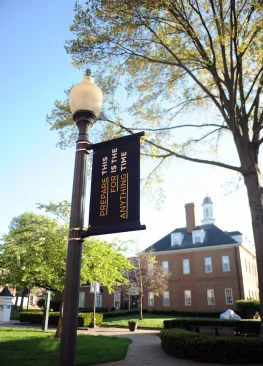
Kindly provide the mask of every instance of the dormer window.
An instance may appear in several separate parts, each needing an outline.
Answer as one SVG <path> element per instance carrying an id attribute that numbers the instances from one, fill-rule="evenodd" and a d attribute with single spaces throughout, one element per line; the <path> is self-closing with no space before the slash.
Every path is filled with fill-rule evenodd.
<path id="1" fill-rule="evenodd" d="M 205 235 L 205 231 L 201 229 L 199 230 L 194 230 L 192 233 L 192 238 L 193 244 L 203 243 L 204 241 Z"/>
<path id="2" fill-rule="evenodd" d="M 176 232 L 178 233 L 171 233 L 171 245 L 172 247 L 176 246 L 180 246 L 182 243 L 184 236 L 184 234 L 180 232 Z"/>

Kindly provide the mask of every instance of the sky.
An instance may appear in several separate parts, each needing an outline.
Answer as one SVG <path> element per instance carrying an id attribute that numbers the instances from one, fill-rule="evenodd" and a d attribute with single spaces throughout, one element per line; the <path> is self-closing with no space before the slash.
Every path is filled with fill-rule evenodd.
<path id="1" fill-rule="evenodd" d="M 63 200 L 71 200 L 71 194 L 75 153 L 74 148 L 61 150 L 55 146 L 59 139 L 56 132 L 50 131 L 46 121 L 46 115 L 51 112 L 55 99 L 64 100 L 64 90 L 71 85 L 80 82 L 83 73 L 73 67 L 70 56 L 66 54 L 64 47 L 65 41 L 71 37 L 69 29 L 74 17 L 74 0 L 45 0 L 0 0 L 0 42 L 1 46 L 0 69 L 1 138 L 0 151 L 0 237 L 7 232 L 12 218 L 26 211 L 40 212 L 36 209 L 36 203 L 59 202 Z M 135 243 L 130 246 L 130 252 L 144 249 L 177 227 L 185 226 L 184 203 L 195 202 L 199 211 L 196 224 L 199 224 L 201 219 L 201 203 L 207 193 L 213 199 L 216 224 L 223 230 L 239 230 L 250 240 L 252 240 L 251 220 L 245 186 L 241 183 L 239 188 L 235 187 L 238 179 L 234 172 L 214 167 L 175 160 L 165 169 L 163 188 L 165 192 L 165 199 L 158 210 L 158 195 L 142 197 L 141 210 L 141 223 L 147 226 L 147 231 L 106 236 L 107 241 L 117 236 L 120 240 L 134 239 Z M 228 138 L 222 142 L 220 156 L 227 160 L 236 160 L 232 139 Z M 193 120 L 206 117 L 193 113 L 179 118 L 185 120 Z M 87 207 L 89 203 L 89 188 L 87 194 Z"/>

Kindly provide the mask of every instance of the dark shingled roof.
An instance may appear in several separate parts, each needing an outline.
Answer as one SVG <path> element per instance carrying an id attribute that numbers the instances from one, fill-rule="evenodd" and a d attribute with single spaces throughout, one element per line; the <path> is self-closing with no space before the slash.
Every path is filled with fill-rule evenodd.
<path id="1" fill-rule="evenodd" d="M 237 242 L 227 233 L 223 231 L 213 224 L 207 224 L 205 225 L 201 225 L 194 228 L 194 230 L 201 230 L 201 229 L 205 231 L 205 237 L 203 243 L 199 243 L 193 244 L 192 238 L 192 234 L 186 232 L 186 228 L 178 228 L 173 231 L 158 241 L 145 250 L 150 250 L 151 249 L 155 251 L 155 252 L 176 250 L 192 248 L 206 247 L 222 245 L 233 244 L 237 244 Z M 184 236 L 183 240 L 181 245 L 175 246 L 171 246 L 171 233 L 177 233 L 181 232 Z"/>
<path id="2" fill-rule="evenodd" d="M 7 297 L 14 297 L 10 292 L 7 287 L 6 285 L 0 293 L 0 296 Z"/>

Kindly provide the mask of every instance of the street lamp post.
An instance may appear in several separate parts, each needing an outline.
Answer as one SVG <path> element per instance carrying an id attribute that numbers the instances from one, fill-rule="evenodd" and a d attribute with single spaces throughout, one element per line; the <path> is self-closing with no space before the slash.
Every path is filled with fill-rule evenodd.
<path id="1" fill-rule="evenodd" d="M 88 136 L 89 130 L 95 123 L 102 107 L 103 97 L 101 89 L 95 85 L 93 78 L 90 75 L 90 70 L 87 70 L 82 82 L 73 87 L 70 92 L 69 101 L 71 111 L 73 114 L 73 119 L 78 128 L 79 132 L 76 148 L 75 164 L 72 195 L 67 257 L 66 272 L 62 329 L 60 353 L 60 366 L 75 366 L 75 361 L 76 339 L 77 333 L 78 315 L 81 262 L 84 224 L 86 189 L 87 165 L 89 146 Z"/>

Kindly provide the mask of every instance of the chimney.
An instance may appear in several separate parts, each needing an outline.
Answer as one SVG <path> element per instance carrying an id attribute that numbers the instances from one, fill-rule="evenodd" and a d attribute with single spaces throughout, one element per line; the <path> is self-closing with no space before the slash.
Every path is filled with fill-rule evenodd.
<path id="1" fill-rule="evenodd" d="M 196 225 L 195 224 L 195 204 L 193 203 L 187 203 L 186 205 L 185 203 L 186 221 L 186 232 L 188 233 L 192 233 L 193 230 Z"/>

